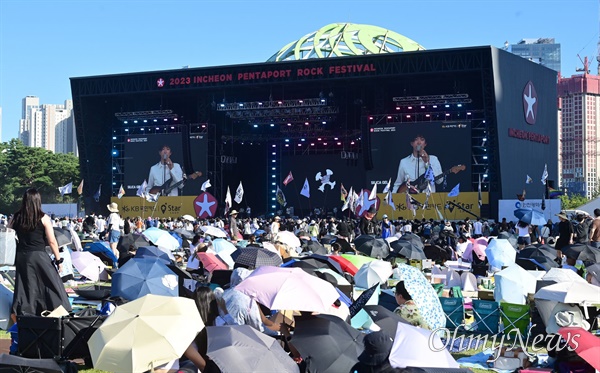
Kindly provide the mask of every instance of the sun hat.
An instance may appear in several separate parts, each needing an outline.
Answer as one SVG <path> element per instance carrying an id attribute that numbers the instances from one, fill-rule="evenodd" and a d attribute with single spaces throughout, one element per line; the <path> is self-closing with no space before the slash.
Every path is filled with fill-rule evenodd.
<path id="1" fill-rule="evenodd" d="M 385 214 L 381 217 L 384 219 L 388 218 L 388 216 L 389 215 Z"/>
<path id="2" fill-rule="evenodd" d="M 389 356 L 393 343 L 391 338 L 385 331 L 377 331 L 366 335 L 363 340 L 364 346 L 364 350 L 358 357 L 358 361 L 366 365 L 373 366 L 382 365 Z"/>
<path id="3" fill-rule="evenodd" d="M 590 328 L 590 324 L 585 319 L 581 311 L 578 307 L 566 304 L 559 303 L 554 310 L 554 315 L 548 320 L 548 324 L 545 331 L 549 334 L 556 334 L 561 327 L 581 327 L 587 330 Z"/>
<path id="4" fill-rule="evenodd" d="M 117 213 L 119 211 L 117 203 L 113 202 L 108 205 L 107 204 L 107 208 L 110 212 Z"/>
<path id="5" fill-rule="evenodd" d="M 562 211 L 559 213 L 555 215 L 558 216 L 558 217 L 563 219 L 568 220 L 568 217 L 564 211 Z"/>
<path id="6" fill-rule="evenodd" d="M 231 210 L 230 215 L 237 215 L 238 214 L 238 210 L 237 212 L 234 208 L 234 210 Z"/>

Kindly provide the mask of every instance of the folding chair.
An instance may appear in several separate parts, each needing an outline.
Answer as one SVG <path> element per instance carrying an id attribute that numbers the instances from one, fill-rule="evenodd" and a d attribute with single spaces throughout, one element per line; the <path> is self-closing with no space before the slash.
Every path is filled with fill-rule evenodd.
<path id="1" fill-rule="evenodd" d="M 444 313 L 446 317 L 446 328 L 452 330 L 457 329 L 464 324 L 464 309 L 463 298 L 449 298 L 441 297 L 440 300 Z"/>
<path id="2" fill-rule="evenodd" d="M 530 305 L 524 305 L 501 302 L 500 305 L 500 314 L 502 322 L 502 328 L 501 332 L 506 334 L 515 329 L 519 330 L 522 336 L 527 336 L 530 322 Z"/>
<path id="3" fill-rule="evenodd" d="M 482 332 L 488 334 L 494 334 L 498 333 L 500 317 L 500 312 L 499 305 L 496 301 L 482 300 L 473 300 L 473 309 L 476 325 L 476 331 Z"/>

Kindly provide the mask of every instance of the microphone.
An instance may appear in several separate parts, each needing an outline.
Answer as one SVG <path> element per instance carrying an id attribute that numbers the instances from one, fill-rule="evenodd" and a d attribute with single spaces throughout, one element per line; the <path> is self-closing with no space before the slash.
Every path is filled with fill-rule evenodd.
<path id="1" fill-rule="evenodd" d="M 163 154 L 163 160 L 166 160 L 167 158 L 167 154 L 165 154 L 167 153 Z"/>
<path id="2" fill-rule="evenodd" d="M 418 157 L 419 155 L 420 157 L 421 146 L 422 145 L 417 145 L 416 149 Z"/>

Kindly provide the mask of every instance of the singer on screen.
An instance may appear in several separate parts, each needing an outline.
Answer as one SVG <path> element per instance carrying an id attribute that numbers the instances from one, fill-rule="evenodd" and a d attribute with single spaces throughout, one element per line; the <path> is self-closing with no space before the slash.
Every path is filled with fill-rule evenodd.
<path id="1" fill-rule="evenodd" d="M 183 188 L 183 184 L 178 182 L 183 181 L 183 171 L 181 167 L 178 163 L 174 163 L 171 159 L 171 148 L 167 145 L 163 145 L 159 151 L 160 161 L 151 167 L 148 178 L 147 193 L 153 193 L 157 190 L 163 192 L 160 194 L 171 196 L 179 196 L 179 188 Z M 171 191 L 170 185 L 175 185 L 179 183 L 178 187 L 174 187 Z"/>
<path id="2" fill-rule="evenodd" d="M 401 192 L 403 190 L 402 186 L 406 185 L 407 181 L 412 183 L 425 173 L 427 169 L 431 166 L 434 176 L 440 175 L 443 173 L 441 165 L 437 157 L 433 155 L 429 155 L 425 149 L 427 145 L 425 137 L 420 134 L 415 136 L 413 140 L 410 143 L 413 149 L 410 155 L 402 159 L 399 164 L 397 178 L 394 184 L 393 193 Z M 443 178 L 438 178 L 432 186 L 431 192 L 435 192 L 435 184 L 440 184 L 443 182 Z"/>

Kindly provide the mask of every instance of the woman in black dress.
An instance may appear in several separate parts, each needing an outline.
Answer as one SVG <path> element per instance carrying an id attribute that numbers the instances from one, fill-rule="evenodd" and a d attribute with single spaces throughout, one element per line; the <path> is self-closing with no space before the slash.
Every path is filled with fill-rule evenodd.
<path id="1" fill-rule="evenodd" d="M 573 243 L 574 229 L 572 224 L 565 213 L 561 212 L 562 213 L 557 214 L 560 220 L 558 227 L 559 235 L 555 245 L 557 256 L 557 262 L 562 265 L 562 249 L 567 246 Z"/>
<path id="2" fill-rule="evenodd" d="M 36 189 L 32 188 L 27 190 L 24 194 L 20 210 L 15 213 L 9 225 L 16 230 L 18 240 L 15 264 L 16 274 L 12 311 L 16 316 L 28 314 L 33 315 L 39 315 L 46 310 L 52 311 L 61 305 L 70 313 L 71 309 L 68 297 L 57 270 L 61 270 L 62 262 L 50 217 L 41 210 L 41 198 L 39 193 Z M 45 250 L 46 245 L 50 246 L 55 258 L 54 262 Z"/>

